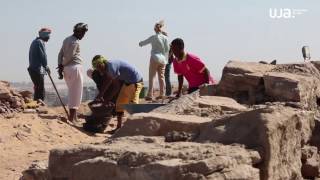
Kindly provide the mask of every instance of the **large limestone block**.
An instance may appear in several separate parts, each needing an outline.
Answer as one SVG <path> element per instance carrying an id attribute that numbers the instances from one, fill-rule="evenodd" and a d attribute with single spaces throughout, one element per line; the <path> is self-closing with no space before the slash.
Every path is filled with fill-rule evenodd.
<path id="1" fill-rule="evenodd" d="M 202 142 L 208 141 L 213 142 L 217 142 L 225 144 L 230 144 L 234 143 L 245 144 L 247 147 L 259 150 L 265 161 L 261 164 L 262 176 L 263 179 L 301 179 L 301 144 L 308 142 L 311 136 L 314 125 L 314 120 L 313 113 L 309 111 L 302 111 L 288 107 L 278 106 L 262 109 L 254 110 L 220 120 L 214 121 L 202 130 L 201 131 L 197 141 Z"/>
<path id="2" fill-rule="evenodd" d="M 76 163 L 85 160 L 93 158 L 104 155 L 105 149 L 103 148 L 88 146 L 82 146 L 78 147 L 73 147 L 61 149 L 54 149 L 50 151 L 49 158 L 49 163 L 48 167 L 49 169 L 49 173 L 54 180 L 54 178 L 58 179 L 61 178 L 70 177 L 71 173 L 72 166 Z"/>
<path id="3" fill-rule="evenodd" d="M 134 168 L 126 165 L 120 165 L 115 162 L 103 157 L 99 157 L 79 162 L 73 166 L 71 180 L 110 180 L 108 179 L 117 180 L 155 180 L 153 179 L 162 180 L 182 180 L 190 177 L 190 173 L 194 175 L 193 177 L 205 179 L 204 176 L 211 176 L 211 174 L 229 179 L 240 177 L 244 179 L 259 179 L 259 169 L 254 168 L 251 163 L 246 164 L 230 156 L 217 156 L 212 158 L 199 161 L 184 161 L 181 159 L 175 159 L 161 160 L 145 164 Z"/>
<path id="4" fill-rule="evenodd" d="M 218 96 L 224 96 L 233 98 L 241 103 L 248 104 L 253 104 L 263 102 L 264 96 L 263 75 L 268 72 L 272 71 L 276 66 L 274 65 L 251 62 L 230 61 L 224 68 L 221 80 L 219 83 L 216 91 Z"/>
<path id="5" fill-rule="evenodd" d="M 224 68 L 221 80 L 215 89 L 216 95 L 230 97 L 242 104 L 257 104 L 272 101 L 282 101 L 286 102 L 291 101 L 298 102 L 302 102 L 303 108 L 312 109 L 316 109 L 316 101 L 320 95 L 320 90 L 317 85 L 320 83 L 320 72 L 312 63 L 290 64 L 284 64 L 274 65 L 246 62 L 239 62 L 231 61 Z"/>
<path id="6" fill-rule="evenodd" d="M 270 71 L 274 68 L 275 68 L 275 65 L 267 64 L 262 64 L 257 62 L 253 62 L 235 61 L 229 61 L 223 70 L 223 74 L 229 73 L 234 74 L 254 73 L 258 72 L 262 73 Z"/>
<path id="7" fill-rule="evenodd" d="M 318 92 L 318 81 L 314 77 L 310 76 L 306 76 L 288 73 L 278 72 L 272 72 L 264 75 L 265 93 L 269 96 L 270 100 L 275 101 L 282 101 L 286 102 L 290 101 L 295 102 L 300 102 L 306 107 L 314 108 L 318 105 L 316 104 Z"/>
<path id="8" fill-rule="evenodd" d="M 123 137 L 109 140 L 105 145 L 85 146 L 56 150 L 50 152 L 49 167 L 49 171 L 53 179 L 88 180 L 112 179 L 117 180 L 148 180 L 157 179 L 162 180 L 179 179 L 184 180 L 203 179 L 210 174 L 215 173 L 241 165 L 255 166 L 260 163 L 262 159 L 257 151 L 246 149 L 242 146 L 236 145 L 224 145 L 217 143 L 197 143 L 193 142 L 165 143 L 163 138 L 157 137 L 151 137 L 136 136 L 132 137 Z"/>
<path id="9" fill-rule="evenodd" d="M 248 165 L 240 165 L 238 166 L 222 170 L 221 172 L 217 173 L 213 173 L 213 174 L 208 176 L 207 179 L 208 180 L 256 180 L 260 179 L 260 177 L 259 170 Z"/>
<path id="10" fill-rule="evenodd" d="M 77 163 L 72 167 L 71 172 L 70 180 L 129 180 L 130 178 L 128 172 L 130 172 L 131 171 L 127 168 L 118 166 L 116 162 L 104 157 L 96 157 L 96 158 L 84 160 Z"/>
<path id="11" fill-rule="evenodd" d="M 134 136 L 138 135 L 149 136 L 165 136 L 168 132 L 177 131 L 181 131 L 191 133 L 198 133 L 201 126 L 202 126 L 206 123 L 212 121 L 208 118 L 203 118 L 195 116 L 173 115 L 169 114 L 151 113 L 138 113 L 130 116 L 121 129 L 118 130 L 112 137 Z"/>

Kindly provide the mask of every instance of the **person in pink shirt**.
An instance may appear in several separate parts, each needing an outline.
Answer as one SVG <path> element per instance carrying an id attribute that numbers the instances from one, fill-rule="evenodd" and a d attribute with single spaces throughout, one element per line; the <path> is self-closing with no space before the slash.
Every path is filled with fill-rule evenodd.
<path id="1" fill-rule="evenodd" d="M 179 84 L 178 91 L 176 97 L 180 97 L 182 93 L 182 87 L 184 79 L 185 78 L 188 82 L 189 86 L 188 90 L 188 94 L 189 94 L 199 89 L 200 86 L 206 84 L 216 84 L 211 76 L 209 71 L 202 60 L 198 57 L 190 53 L 186 53 L 184 50 L 184 43 L 182 39 L 178 38 L 174 39 L 171 43 L 171 50 L 174 57 L 170 54 L 170 58 L 173 58 L 173 63 L 174 71 L 178 76 L 178 80 Z"/>

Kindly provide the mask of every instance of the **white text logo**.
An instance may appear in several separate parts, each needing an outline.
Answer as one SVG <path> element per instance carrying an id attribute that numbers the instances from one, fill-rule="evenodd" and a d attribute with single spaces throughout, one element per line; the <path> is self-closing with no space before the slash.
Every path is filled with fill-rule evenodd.
<path id="1" fill-rule="evenodd" d="M 297 15 L 301 15 L 308 11 L 309 10 L 303 9 L 297 9 L 281 8 L 270 8 L 269 10 L 269 14 L 270 18 L 275 19 L 282 19 L 280 18 L 287 19 L 291 19 L 296 18 Z"/>

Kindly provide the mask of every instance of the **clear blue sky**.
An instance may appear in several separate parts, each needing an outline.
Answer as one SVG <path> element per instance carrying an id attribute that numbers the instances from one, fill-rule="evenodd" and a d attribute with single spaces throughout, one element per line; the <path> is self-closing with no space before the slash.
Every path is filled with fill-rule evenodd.
<path id="1" fill-rule="evenodd" d="M 281 63 L 297 61 L 301 61 L 301 47 L 308 44 L 311 48 L 311 55 L 314 60 L 320 59 L 320 22 L 320 0 L 314 0 L 224 0 L 163 0 L 159 1 L 149 0 L 79 0 L 0 0 L 0 55 L 0 79 L 11 81 L 30 81 L 26 70 L 28 63 L 28 54 L 30 43 L 37 36 L 37 32 L 42 26 L 47 26 L 53 29 L 51 39 L 47 44 L 47 52 L 50 66 L 52 70 L 57 66 L 57 55 L 65 37 L 71 35 L 74 24 L 81 22 L 89 23 L 89 30 L 87 35 L 81 42 L 81 53 L 85 60 L 84 67 L 89 69 L 91 58 L 96 54 L 101 54 L 111 59 L 123 59 L 135 65 L 142 73 L 147 80 L 150 47 L 139 48 L 138 42 L 153 34 L 153 26 L 156 21 L 164 19 L 170 39 L 180 37 L 185 40 L 186 50 L 199 56 L 205 61 L 212 74 L 219 80 L 223 67 L 231 58 L 245 61 L 260 60 L 270 61 L 276 59 Z M 305 13 L 293 19 L 270 19 L 269 14 L 269 8 L 281 8 L 308 9 Z"/>

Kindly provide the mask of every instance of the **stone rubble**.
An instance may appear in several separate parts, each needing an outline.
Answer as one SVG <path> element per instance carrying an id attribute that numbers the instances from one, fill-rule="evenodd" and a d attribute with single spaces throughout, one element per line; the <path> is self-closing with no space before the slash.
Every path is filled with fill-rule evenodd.
<path id="1" fill-rule="evenodd" d="M 31 97 L 32 93 L 28 91 L 17 92 L 17 91 L 12 88 L 11 88 L 9 83 L 5 81 L 0 81 L 0 115 L 5 116 L 9 114 L 20 112 L 21 112 L 24 110 L 25 104 L 31 101 Z"/>
<path id="2" fill-rule="evenodd" d="M 50 150 L 47 172 L 51 179 L 90 180 L 233 180 L 250 180 L 315 179 L 320 178 L 320 156 L 319 152 L 320 144 L 320 114 L 318 110 L 320 91 L 318 87 L 320 80 L 319 62 L 299 64 L 267 64 L 251 62 L 230 61 L 224 68 L 221 80 L 218 85 L 207 87 L 207 89 L 184 96 L 150 112 L 131 115 L 122 128 L 104 142 L 94 145 L 87 145 L 70 147 Z M 204 94 L 214 94 L 214 96 L 204 96 Z"/>

